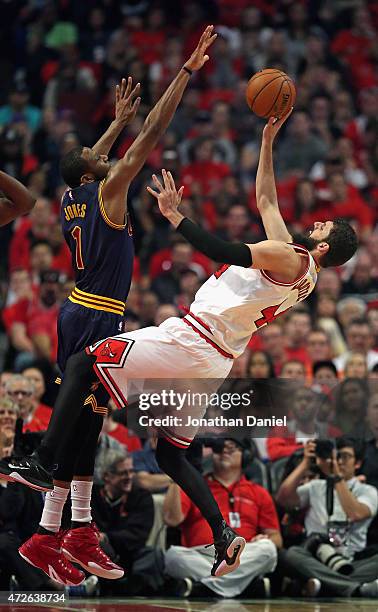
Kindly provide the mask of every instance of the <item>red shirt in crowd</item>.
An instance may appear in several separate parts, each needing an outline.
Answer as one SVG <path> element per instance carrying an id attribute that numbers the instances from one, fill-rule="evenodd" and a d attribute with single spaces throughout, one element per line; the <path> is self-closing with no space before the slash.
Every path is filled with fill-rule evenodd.
<path id="1" fill-rule="evenodd" d="M 51 417 L 52 409 L 48 406 L 42 403 L 40 403 L 36 409 L 31 420 L 31 421 L 24 423 L 23 428 L 23 432 L 33 432 L 46 431 Z"/>
<path id="2" fill-rule="evenodd" d="M 31 340 L 34 335 L 44 334 L 49 336 L 51 345 L 51 352 L 50 356 L 52 361 L 56 361 L 58 340 L 57 337 L 57 319 L 59 306 L 55 305 L 49 308 L 45 308 L 36 297 L 31 300 L 24 299 L 3 310 L 3 319 L 8 335 L 11 328 L 14 323 L 21 323 L 25 325 L 27 335 Z"/>
<path id="3" fill-rule="evenodd" d="M 229 513 L 237 513 L 240 517 L 240 527 L 234 527 L 235 531 L 248 541 L 252 540 L 255 536 L 267 529 L 280 530 L 279 523 L 275 507 L 271 496 L 263 487 L 248 480 L 243 476 L 235 483 L 227 488 L 216 480 L 212 474 L 205 478 L 218 504 L 223 517 L 229 524 L 233 522 Z M 181 507 L 185 518 L 180 526 L 182 531 L 182 546 L 191 547 L 209 544 L 213 541 L 211 529 L 197 507 L 183 491 L 181 491 Z M 231 505 L 230 498 L 234 500 Z"/>
<path id="4" fill-rule="evenodd" d="M 117 427 L 112 431 L 107 431 L 108 435 L 114 438 L 119 442 L 127 447 L 128 452 L 133 452 L 142 449 L 142 445 L 140 439 L 134 434 L 129 434 L 129 429 L 120 423 L 117 423 Z"/>
<path id="5" fill-rule="evenodd" d="M 181 181 L 187 190 L 186 193 L 191 195 L 193 183 L 199 183 L 201 190 L 201 195 L 206 196 L 210 194 L 215 189 L 219 188 L 222 180 L 230 175 L 230 168 L 227 164 L 222 162 L 206 161 L 207 162 L 198 161 L 187 165 L 182 168 L 182 172 Z"/>

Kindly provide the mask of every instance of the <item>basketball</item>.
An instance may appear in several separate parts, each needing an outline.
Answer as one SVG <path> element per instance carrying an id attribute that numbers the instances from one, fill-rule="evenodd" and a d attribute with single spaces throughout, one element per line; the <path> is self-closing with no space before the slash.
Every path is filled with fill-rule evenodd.
<path id="1" fill-rule="evenodd" d="M 246 97 L 249 108 L 259 117 L 269 118 L 271 116 L 280 118 L 289 112 L 295 101 L 296 95 L 296 91 L 295 86 L 292 80 L 287 74 L 280 70 L 272 68 L 268 68 L 258 72 L 252 76 L 247 85 L 246 92 Z"/>

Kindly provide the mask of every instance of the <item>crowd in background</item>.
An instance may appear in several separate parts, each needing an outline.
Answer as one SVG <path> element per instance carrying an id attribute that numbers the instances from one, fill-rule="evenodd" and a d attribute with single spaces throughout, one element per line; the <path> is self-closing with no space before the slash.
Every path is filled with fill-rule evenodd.
<path id="1" fill-rule="evenodd" d="M 145 191 L 153 173 L 165 167 L 185 189 L 181 207 L 185 214 L 224 239 L 251 242 L 265 238 L 255 203 L 255 179 L 263 121 L 251 113 L 244 98 L 247 81 L 257 71 L 269 66 L 285 70 L 297 84 L 297 98 L 293 114 L 279 135 L 275 147 L 275 166 L 279 204 L 291 233 L 303 232 L 316 221 L 341 217 L 352 220 L 361 242 L 354 259 L 338 269 L 322 269 L 312 297 L 256 334 L 244 354 L 234 362 L 231 378 L 294 379 L 298 384 L 289 409 L 289 426 L 271 431 L 254 441 L 255 453 L 262 463 L 282 461 L 301 451 L 307 437 L 331 438 L 352 433 L 366 442 L 367 481 L 378 486 L 377 469 L 371 467 L 378 433 L 377 387 L 378 369 L 378 149 L 377 8 L 373 2 L 312 0 L 267 2 L 263 0 L 221 0 L 170 2 L 101 0 L 90 2 L 24 0 L 4 3 L 0 28 L 0 64 L 3 77 L 0 92 L 0 167 L 23 182 L 38 200 L 31 214 L 0 230 L 1 249 L 0 266 L 2 321 L 0 340 L 1 388 L 1 453 L 11 453 L 16 416 L 22 416 L 24 433 L 45 431 L 55 394 L 57 337 L 56 326 L 58 308 L 74 287 L 70 255 L 60 232 L 59 201 L 65 188 L 59 174 L 60 157 L 78 143 L 91 146 L 113 119 L 116 82 L 129 75 L 141 83 L 141 107 L 133 123 L 125 129 L 110 154 L 115 160 L 123 155 L 141 128 L 146 114 L 182 66 L 207 23 L 215 23 L 218 36 L 205 69 L 193 76 L 169 129 L 130 188 L 129 199 L 136 250 L 133 280 L 126 307 L 126 330 L 159 324 L 170 316 L 184 315 L 201 283 L 218 267 L 180 238 L 159 213 L 155 200 Z M 125 416 L 108 415 L 100 438 L 96 476 L 99 488 L 109 467 L 109 452 L 136 452 L 137 486 L 154 494 L 170 485 L 165 475 L 158 472 L 151 440 L 144 442 L 127 430 Z"/>

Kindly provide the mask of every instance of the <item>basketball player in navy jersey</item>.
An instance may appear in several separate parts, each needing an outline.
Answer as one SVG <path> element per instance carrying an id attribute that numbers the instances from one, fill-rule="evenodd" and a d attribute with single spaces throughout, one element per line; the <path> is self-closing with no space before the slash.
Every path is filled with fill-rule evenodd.
<path id="1" fill-rule="evenodd" d="M 232 366 L 232 360 L 244 351 L 252 333 L 307 297 L 315 285 L 318 270 L 322 267 L 340 265 L 352 257 L 357 247 L 356 235 L 348 223 L 339 220 L 315 223 L 308 235 L 299 237 L 300 244 L 294 244 L 279 211 L 273 171 L 272 149 L 273 141 L 283 121 L 270 120 L 263 133 L 256 183 L 257 200 L 268 239 L 257 244 L 229 243 L 213 236 L 182 216 L 178 210 L 183 188 L 177 192 L 171 175 L 163 171 L 164 186 L 154 177 L 156 191 L 148 189 L 157 199 L 161 212 L 190 243 L 209 257 L 226 264 L 199 289 L 189 312 L 183 319 L 172 317 L 158 327 L 150 327 L 108 338 L 88 347 L 85 351 L 70 358 L 67 365 L 69 373 L 60 391 L 46 437 L 37 451 L 29 458 L 0 461 L 0 474 L 13 477 L 31 486 L 37 481 L 49 488 L 51 480 L 51 468 L 58 445 L 65 446 L 70 431 L 74 428 L 90 385 L 100 379 L 119 405 L 125 405 L 128 381 L 136 378 L 179 379 L 195 378 L 200 391 L 209 379 L 226 378 Z M 198 507 L 212 529 L 216 554 L 212 575 L 220 576 L 237 568 L 244 540 L 226 524 L 204 480 L 188 461 L 184 452 L 196 432 L 194 427 L 188 434 L 170 426 L 163 428 L 157 447 L 157 459 L 161 468 L 179 485 Z"/>
<path id="2" fill-rule="evenodd" d="M 23 185 L 18 180 L 2 171 L 0 171 L 0 226 L 4 226 L 14 220 L 18 217 L 30 212 L 34 206 L 35 203 L 35 199 Z"/>
<path id="3" fill-rule="evenodd" d="M 212 25 L 205 30 L 194 52 L 148 116 L 140 133 L 121 160 L 111 166 L 106 155 L 125 124 L 134 118 L 139 105 L 139 83 L 132 89 L 132 80 L 123 81 L 116 91 L 116 118 L 102 138 L 92 147 L 75 147 L 61 161 L 61 174 L 68 187 L 62 199 L 61 208 L 61 221 L 64 235 L 71 252 L 75 278 L 75 288 L 61 308 L 58 321 L 58 366 L 63 374 L 68 358 L 101 338 L 121 332 L 126 299 L 131 281 L 134 254 L 132 232 L 127 209 L 127 194 L 130 183 L 137 174 L 169 124 L 180 101 L 193 71 L 199 70 L 209 58 L 206 51 L 216 38 Z M 109 396 L 101 386 L 95 384 L 86 398 L 77 426 L 68 440 L 67 447 L 57 454 L 53 490 L 47 493 L 40 526 L 37 533 L 22 545 L 19 552 L 24 559 L 44 571 L 52 578 L 66 585 L 79 585 L 86 576 L 69 561 L 73 560 L 91 573 L 104 578 L 115 579 L 123 575 L 123 569 L 112 562 L 99 546 L 99 537 L 96 527 L 91 521 L 90 503 L 96 448 Z M 71 487 L 72 517 L 71 531 L 64 533 L 60 528 L 62 511 Z M 62 554 L 62 545 L 67 554 Z"/>

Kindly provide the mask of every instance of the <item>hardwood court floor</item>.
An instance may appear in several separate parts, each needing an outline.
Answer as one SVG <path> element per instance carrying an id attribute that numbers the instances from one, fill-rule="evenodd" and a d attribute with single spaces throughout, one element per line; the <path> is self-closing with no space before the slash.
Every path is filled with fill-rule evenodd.
<path id="1" fill-rule="evenodd" d="M 107 599 L 71 599 L 64 605 L 47 606 L 29 604 L 25 605 L 0 605 L 0 612 L 23 612 L 40 610 L 44 612 L 77 612 L 81 611 L 92 612 L 292 612 L 378 612 L 378 600 L 356 599 L 321 599 L 313 600 L 293 599 L 261 600 L 234 600 L 212 601 L 190 601 L 170 599 L 159 600 L 138 598 L 130 599 Z"/>

